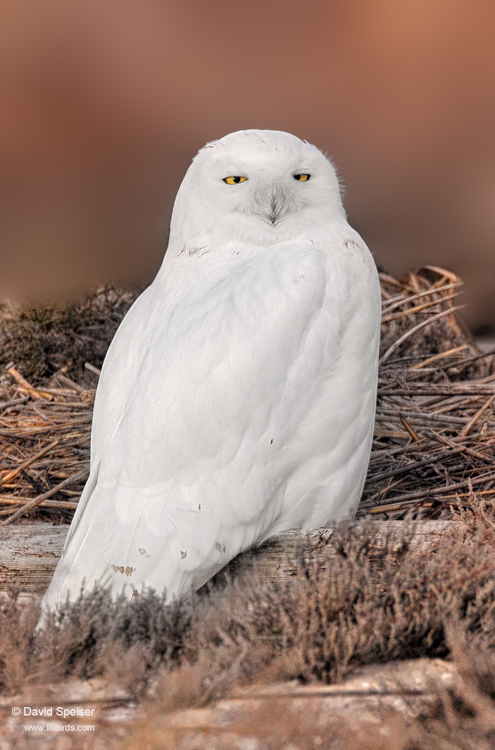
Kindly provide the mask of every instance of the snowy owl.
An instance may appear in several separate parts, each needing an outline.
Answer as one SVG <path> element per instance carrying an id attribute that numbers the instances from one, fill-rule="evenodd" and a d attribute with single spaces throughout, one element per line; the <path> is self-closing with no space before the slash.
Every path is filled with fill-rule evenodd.
<path id="1" fill-rule="evenodd" d="M 246 130 L 207 144 L 194 158 L 178 191 L 171 221 L 169 246 L 157 277 L 128 312 L 108 350 L 96 396 L 92 433 L 91 472 L 69 532 L 64 551 L 43 602 L 45 609 L 77 596 L 83 586 L 103 585 L 116 595 L 139 596 L 144 587 L 166 592 L 167 600 L 182 598 L 195 591 L 239 553 L 286 529 L 310 530 L 354 515 L 366 475 L 374 423 L 380 319 L 380 294 L 376 266 L 362 238 L 347 224 L 335 168 L 317 147 L 283 131 Z"/>

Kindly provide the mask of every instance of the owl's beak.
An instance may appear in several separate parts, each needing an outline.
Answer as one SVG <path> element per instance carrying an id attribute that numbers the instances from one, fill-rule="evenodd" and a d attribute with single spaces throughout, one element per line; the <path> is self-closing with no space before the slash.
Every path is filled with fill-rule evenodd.
<path id="1" fill-rule="evenodd" d="M 270 204 L 270 213 L 267 215 L 272 225 L 274 225 L 278 222 L 281 217 L 281 203 L 274 194 Z"/>
<path id="2" fill-rule="evenodd" d="M 295 202 L 281 183 L 272 183 L 257 191 L 254 197 L 252 208 L 253 212 L 260 216 L 265 222 L 275 226 L 294 208 Z"/>

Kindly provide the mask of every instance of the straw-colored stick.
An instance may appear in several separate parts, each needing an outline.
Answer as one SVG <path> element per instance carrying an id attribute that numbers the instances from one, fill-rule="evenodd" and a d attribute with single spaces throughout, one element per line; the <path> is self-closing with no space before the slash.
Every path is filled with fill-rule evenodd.
<path id="1" fill-rule="evenodd" d="M 474 416 L 471 420 L 463 429 L 460 433 L 460 437 L 464 437 L 468 435 L 472 428 L 480 418 L 483 414 L 493 402 L 495 399 L 495 394 L 493 394 Z"/>
<path id="2" fill-rule="evenodd" d="M 39 505 L 42 501 L 47 499 L 64 487 L 79 480 L 88 475 L 89 471 L 86 469 L 80 471 L 76 474 L 63 481 L 45 493 L 38 496 L 27 503 L 21 508 L 15 512 L 7 520 L 2 522 L 1 526 L 5 526 L 10 524 L 14 521 L 23 516 L 28 511 L 33 509 Z"/>
<path id="3" fill-rule="evenodd" d="M 30 465 L 50 451 L 58 445 L 60 441 L 57 439 L 22 463 L 15 469 L 6 474 L 4 477 L 0 478 L 0 487 L 14 478 L 23 470 L 30 466 Z"/>

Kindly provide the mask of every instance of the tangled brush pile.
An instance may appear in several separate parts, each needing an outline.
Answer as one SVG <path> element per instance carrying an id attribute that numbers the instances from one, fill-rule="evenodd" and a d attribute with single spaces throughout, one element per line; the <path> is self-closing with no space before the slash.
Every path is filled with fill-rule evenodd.
<path id="1" fill-rule="evenodd" d="M 471 492 L 488 499 L 495 495 L 493 466 L 495 378 L 494 357 L 478 351 L 469 333 L 455 320 L 456 302 L 461 284 L 455 276 L 441 269 L 425 269 L 401 282 L 381 273 L 383 308 L 382 348 L 375 434 L 368 477 L 359 513 L 399 518 L 412 509 L 420 516 L 449 517 L 450 507 L 460 500 L 466 503 Z M 134 298 L 104 289 L 78 308 L 40 313 L 43 322 L 36 322 L 37 311 L 26 312 L 3 323 L 3 337 L 9 336 L 7 369 L 0 376 L 0 517 L 11 521 L 25 515 L 60 522 L 69 522 L 88 473 L 92 404 L 99 366 L 121 318 Z M 89 311 L 93 311 L 90 326 L 85 323 Z M 42 360 L 41 370 L 34 365 Z"/>

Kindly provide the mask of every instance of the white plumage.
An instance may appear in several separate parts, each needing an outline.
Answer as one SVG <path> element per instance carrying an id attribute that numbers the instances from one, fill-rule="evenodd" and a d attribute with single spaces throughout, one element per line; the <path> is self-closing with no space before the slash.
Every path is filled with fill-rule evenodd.
<path id="1" fill-rule="evenodd" d="M 91 472 L 69 532 L 64 551 L 43 603 L 46 608 L 78 595 L 83 583 L 89 588 L 96 582 L 117 594 L 138 595 L 145 586 L 167 594 L 168 599 L 183 597 L 198 588 L 238 553 L 290 527 L 308 530 L 354 515 L 364 483 L 374 424 L 381 296 L 374 262 L 362 239 L 347 223 L 334 167 L 317 148 L 284 132 L 251 130 L 233 133 L 204 147 L 194 159 L 177 194 L 171 225 L 169 248 L 156 279 L 129 311 L 109 348 L 97 392 L 92 433 Z"/>

